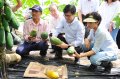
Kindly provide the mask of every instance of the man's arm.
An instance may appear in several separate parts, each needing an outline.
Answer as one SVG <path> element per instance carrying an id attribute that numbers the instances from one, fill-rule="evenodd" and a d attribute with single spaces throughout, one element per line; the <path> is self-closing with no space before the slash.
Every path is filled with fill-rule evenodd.
<path id="1" fill-rule="evenodd" d="M 80 58 L 90 56 L 94 55 L 96 53 L 92 50 L 89 51 L 84 53 L 82 53 L 78 54 L 75 50 L 75 53 L 71 56 L 73 57 Z"/>
<path id="2" fill-rule="evenodd" d="M 82 17 L 81 6 L 81 2 L 82 4 L 81 0 L 79 0 L 78 3 L 78 17 L 80 22 L 82 22 Z"/>
<path id="3" fill-rule="evenodd" d="M 17 5 L 12 8 L 13 13 L 14 12 L 18 10 L 22 5 L 22 4 L 21 0 L 15 0 L 17 1 Z"/>
<path id="4" fill-rule="evenodd" d="M 82 21 L 82 14 L 80 9 L 78 9 L 78 17 L 80 21 L 81 23 Z"/>

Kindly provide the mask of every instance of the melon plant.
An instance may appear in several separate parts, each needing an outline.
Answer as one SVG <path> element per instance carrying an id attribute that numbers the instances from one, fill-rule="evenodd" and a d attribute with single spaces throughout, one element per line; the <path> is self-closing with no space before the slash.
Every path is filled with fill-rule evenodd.
<path id="1" fill-rule="evenodd" d="M 59 45 L 63 43 L 60 39 L 54 36 L 53 35 L 50 39 L 50 42 L 55 45 Z"/>

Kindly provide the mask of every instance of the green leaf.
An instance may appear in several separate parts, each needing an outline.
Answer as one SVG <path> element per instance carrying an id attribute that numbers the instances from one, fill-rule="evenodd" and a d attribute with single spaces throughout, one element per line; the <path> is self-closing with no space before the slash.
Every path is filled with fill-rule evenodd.
<path id="1" fill-rule="evenodd" d="M 120 13 L 119 13 L 114 17 L 113 22 L 115 22 L 115 24 L 116 28 L 120 28 Z"/>

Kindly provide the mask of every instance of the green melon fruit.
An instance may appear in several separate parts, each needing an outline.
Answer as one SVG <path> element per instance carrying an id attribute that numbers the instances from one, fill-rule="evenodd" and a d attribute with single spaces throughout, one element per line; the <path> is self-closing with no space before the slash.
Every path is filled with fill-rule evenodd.
<path id="1" fill-rule="evenodd" d="M 48 33 L 46 32 L 42 32 L 41 34 L 41 38 L 45 40 L 46 39 L 48 38 Z"/>
<path id="2" fill-rule="evenodd" d="M 0 10 L 4 5 L 4 0 L 0 0 Z"/>
<path id="3" fill-rule="evenodd" d="M 0 23 L 0 46 L 1 46 L 5 45 L 6 41 L 5 40 L 5 32 L 3 27 Z"/>
<path id="4" fill-rule="evenodd" d="M 6 39 L 6 48 L 11 49 L 13 46 L 13 38 L 10 32 L 5 32 L 6 37 L 5 35 Z"/>
<path id="5" fill-rule="evenodd" d="M 50 39 L 50 42 L 55 45 L 59 45 L 63 43 L 60 39 L 54 36 L 53 35 Z"/>
<path id="6" fill-rule="evenodd" d="M 3 16 L 2 18 L 2 23 L 5 31 L 10 32 L 10 31 L 9 25 L 7 21 Z"/>
<path id="7" fill-rule="evenodd" d="M 74 54 L 75 50 L 73 46 L 72 46 L 67 49 L 67 53 L 70 55 Z"/>
<path id="8" fill-rule="evenodd" d="M 10 21 L 12 17 L 12 11 L 10 7 L 6 5 L 5 7 L 4 5 L 4 11 L 6 20 Z"/>
<path id="9" fill-rule="evenodd" d="M 12 16 L 10 21 L 9 22 L 10 27 L 15 28 L 13 29 L 18 29 L 20 25 L 14 13 L 12 11 Z"/>
<path id="10" fill-rule="evenodd" d="M 35 37 L 37 36 L 37 31 L 36 30 L 32 30 L 30 33 L 30 36 Z"/>

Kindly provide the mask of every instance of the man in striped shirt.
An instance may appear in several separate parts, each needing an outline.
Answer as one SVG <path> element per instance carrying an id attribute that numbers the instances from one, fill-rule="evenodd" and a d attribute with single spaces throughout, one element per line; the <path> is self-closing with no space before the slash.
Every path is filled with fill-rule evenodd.
<path id="1" fill-rule="evenodd" d="M 32 10 L 32 19 L 28 19 L 24 24 L 23 30 L 23 34 L 24 40 L 25 40 L 23 44 L 19 46 L 18 47 L 16 51 L 16 53 L 20 54 L 21 55 L 28 55 L 30 51 L 36 50 L 40 50 L 40 54 L 42 57 L 46 57 L 47 50 L 48 48 L 48 44 L 46 40 L 42 40 L 41 37 L 40 38 L 42 32 L 48 32 L 48 26 L 47 22 L 46 22 L 40 18 L 42 14 L 42 8 L 40 6 L 36 5 L 31 8 L 29 9 Z M 36 37 L 34 37 L 30 36 L 30 33 L 33 29 L 37 31 L 37 33 Z"/>

